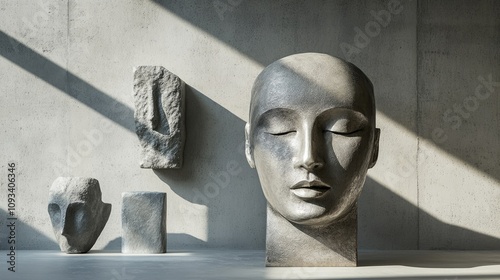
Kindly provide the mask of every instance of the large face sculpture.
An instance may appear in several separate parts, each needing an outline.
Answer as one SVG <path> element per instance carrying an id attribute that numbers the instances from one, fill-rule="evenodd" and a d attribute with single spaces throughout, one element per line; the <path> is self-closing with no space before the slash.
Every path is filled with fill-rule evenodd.
<path id="1" fill-rule="evenodd" d="M 354 206 L 364 183 L 367 169 L 373 166 L 377 160 L 379 131 L 375 126 L 375 107 L 372 84 L 366 76 L 354 65 L 325 54 L 305 53 L 286 57 L 275 62 L 265 68 L 255 81 L 252 93 L 249 122 L 246 126 L 246 155 L 250 165 L 256 168 L 266 198 L 271 208 L 291 222 L 308 225 L 328 225 L 343 218 Z"/>
<path id="2" fill-rule="evenodd" d="M 62 251 L 69 253 L 84 253 L 89 251 L 95 243 L 103 229 L 109 217 L 111 209 L 111 204 L 101 202 L 101 192 L 98 181 L 92 178 L 66 177 L 59 177 L 53 183 L 49 191 L 49 203 L 48 210 L 55 235 Z"/>

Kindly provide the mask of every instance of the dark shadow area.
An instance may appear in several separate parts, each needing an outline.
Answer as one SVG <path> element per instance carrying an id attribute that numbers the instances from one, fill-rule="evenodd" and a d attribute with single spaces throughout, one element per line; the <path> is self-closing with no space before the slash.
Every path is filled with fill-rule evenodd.
<path id="1" fill-rule="evenodd" d="M 498 252 L 488 251 L 437 251 L 413 250 L 411 251 L 387 251 L 389 252 L 377 251 L 369 252 L 367 251 L 359 253 L 359 266 L 387 266 L 398 265 L 411 267 L 432 268 L 469 268 L 493 265 L 500 265 L 500 255 Z"/>
<path id="2" fill-rule="evenodd" d="M 324 227 L 319 230 L 313 227 L 296 224 L 291 224 L 296 228 L 302 232 L 310 238 L 312 238 L 323 245 L 327 249 L 326 252 L 334 252 L 342 257 L 346 260 L 345 263 L 356 263 L 356 253 L 357 249 L 356 234 L 357 222 L 358 224 L 357 215 L 357 208 L 355 207 L 350 210 L 342 220 Z M 280 259 L 279 252 L 276 263 L 280 263 Z M 304 240 L 302 246 L 307 246 L 306 240 Z M 274 239 L 278 239 L 276 243 L 282 242 L 277 238 Z M 267 254 L 268 261 L 271 257 Z M 275 220 L 272 224 L 278 224 Z M 279 251 L 276 249 L 272 249 L 272 251 Z M 289 243 L 296 244 L 296 242 L 291 242 Z M 287 222 L 284 218 L 282 221 Z M 270 246 L 266 245 L 268 249 Z M 289 249 L 292 246 L 288 246 Z M 308 250 L 310 253 L 312 250 Z M 275 247 L 280 247 L 275 245 Z M 320 260 L 326 262 L 325 260 Z"/>
<path id="3" fill-rule="evenodd" d="M 102 251 L 120 250 L 121 250 L 121 242 L 122 238 L 120 237 L 118 237 L 110 241 L 103 247 Z"/>
<path id="4" fill-rule="evenodd" d="M 250 168 L 244 155 L 244 122 L 227 110 L 210 99 L 194 88 L 186 85 L 186 138 L 183 168 L 174 170 L 154 170 L 155 174 L 163 181 L 177 194 L 184 199 L 194 204 L 206 206 L 208 210 L 207 225 L 207 241 L 201 244 L 199 240 L 193 240 L 182 235 L 172 237 L 185 245 L 193 243 L 209 247 L 254 248 L 264 248 L 265 236 L 266 208 L 266 202 L 261 190 L 255 171 Z M 252 236 L 247 240 L 241 240 L 241 236 Z"/>
<path id="5" fill-rule="evenodd" d="M 0 30 L 0 55 L 15 64 L 63 92 L 121 126 L 135 133 L 133 113 L 133 109 L 129 108 L 128 106 L 96 88 L 70 72 L 54 63 L 25 45 Z"/>
<path id="6" fill-rule="evenodd" d="M 446 223 L 435 218 L 424 210 L 418 208 L 414 205 L 375 181 L 373 179 L 367 178 L 361 199 L 358 203 L 359 227 L 358 232 L 360 249 L 387 249 L 393 248 L 400 249 L 405 248 L 407 240 L 417 240 L 421 237 L 423 231 L 427 232 L 425 238 L 432 240 L 441 238 L 442 232 L 451 232 L 454 236 L 448 236 L 450 242 L 441 244 L 443 246 L 429 249 L 468 250 L 472 248 L 479 250 L 500 250 L 500 239 L 464 228 Z M 425 225 L 425 228 L 415 228 L 416 223 L 413 219 L 417 218 L 416 213 L 418 213 L 420 220 L 426 220 L 419 225 Z M 378 244 L 379 248 L 370 248 L 367 244 Z M 408 249 L 422 249 L 415 245 Z M 397 264 L 405 265 L 397 260 L 392 260 Z M 500 259 L 496 259 L 496 264 L 500 264 Z M 393 217 L 398 217 L 400 220 L 394 220 Z M 467 239 L 466 243 L 459 240 Z M 452 241 L 458 237 L 457 242 Z M 480 259 L 479 262 L 484 261 Z"/>
<path id="7" fill-rule="evenodd" d="M 173 249 L 176 253 L 183 252 L 188 252 L 185 250 L 201 248 L 207 246 L 205 241 L 199 239 L 191 235 L 182 233 L 167 233 L 167 252 L 172 252 Z"/>
<path id="8" fill-rule="evenodd" d="M 0 232 L 0 250 L 6 250 L 14 244 L 8 244 L 8 239 L 10 234 L 10 230 L 7 226 L 11 221 L 15 222 L 15 246 L 17 250 L 60 250 L 59 245 L 54 241 L 36 229 L 24 222 L 20 219 L 14 220 L 7 220 L 9 214 L 4 210 L 0 208 L 0 225 L 2 229 Z M 50 223 L 49 217 L 47 213 L 47 222 Z"/>
<path id="9" fill-rule="evenodd" d="M 358 248 L 363 249 L 384 250 L 399 249 L 414 250 L 418 249 L 418 208 L 409 202 L 380 184 L 371 178 L 367 176 L 358 204 Z"/>
<path id="10" fill-rule="evenodd" d="M 177 253 L 182 252 L 186 252 L 182 250 L 189 249 L 194 249 L 202 247 L 206 247 L 205 242 L 195 237 L 188 234 L 180 233 L 167 233 L 167 252 L 172 252 L 172 250 Z M 121 246 L 122 238 L 118 237 L 109 242 L 102 250 L 91 250 L 90 253 L 103 253 L 116 252 L 121 252 Z"/>

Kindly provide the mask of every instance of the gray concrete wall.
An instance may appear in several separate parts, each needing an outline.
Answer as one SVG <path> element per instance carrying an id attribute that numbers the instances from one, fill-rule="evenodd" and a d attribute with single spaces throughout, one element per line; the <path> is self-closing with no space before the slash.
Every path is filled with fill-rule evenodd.
<path id="1" fill-rule="evenodd" d="M 419 1 L 418 48 L 418 95 L 419 165 L 418 180 L 419 198 L 420 248 L 429 249 L 499 249 L 500 223 L 500 183 L 500 117 L 499 113 L 500 101 L 500 3 L 496 1 L 457 1 L 452 4 L 448 1 Z"/>
<path id="2" fill-rule="evenodd" d="M 360 249 L 500 249 L 500 209 L 498 107 L 500 87 L 495 83 L 489 96 L 474 103 L 468 98 L 481 83 L 479 77 L 499 81 L 499 3 L 492 1 L 246 1 L 224 0 L 202 1 L 119 0 L 111 1 L 35 0 L 0 0 L 0 75 L 2 79 L 0 121 L 0 183 L 0 228 L 4 229 L 7 215 L 6 166 L 11 159 L 17 163 L 18 184 L 16 213 L 18 217 L 18 249 L 57 249 L 47 212 L 48 187 L 57 176 L 91 176 L 100 180 L 104 201 L 114 204 L 109 221 L 94 249 L 119 249 L 121 192 L 138 190 L 167 192 L 168 248 L 224 247 L 229 248 L 263 248 L 265 240 L 265 202 L 255 171 L 249 168 L 243 155 L 244 126 L 247 116 L 252 82 L 264 66 L 281 57 L 298 52 L 322 52 L 345 58 L 360 67 L 373 81 L 376 92 L 378 125 L 382 131 L 379 163 L 370 171 L 359 205 Z M 139 142 L 134 132 L 132 86 L 132 68 L 138 65 L 162 65 L 183 79 L 187 85 L 187 138 L 184 167 L 180 170 L 153 171 L 139 168 Z M 443 115 L 457 103 L 472 109 L 467 118 L 445 120 Z M 6 231 L 1 230 L 1 248 L 5 248 Z"/>

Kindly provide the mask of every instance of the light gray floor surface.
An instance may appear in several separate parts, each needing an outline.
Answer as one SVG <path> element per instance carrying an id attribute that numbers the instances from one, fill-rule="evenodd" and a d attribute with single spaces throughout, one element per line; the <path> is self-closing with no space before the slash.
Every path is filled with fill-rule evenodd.
<path id="1" fill-rule="evenodd" d="M 86 254 L 69 255 L 56 251 L 36 251 L 22 250 L 16 252 L 16 273 L 8 271 L 7 251 L 1 251 L 0 279 L 49 279 L 53 280 L 64 279 L 144 280 L 155 279 L 316 279 L 456 279 L 500 279 L 500 251 L 360 251 L 359 256 L 359 267 L 336 267 L 322 268 L 316 267 L 294 268 L 266 268 L 264 264 L 265 252 L 249 250 L 206 250 L 180 251 L 171 251 L 166 254 L 152 255 L 130 255 L 113 252 L 92 251 Z"/>

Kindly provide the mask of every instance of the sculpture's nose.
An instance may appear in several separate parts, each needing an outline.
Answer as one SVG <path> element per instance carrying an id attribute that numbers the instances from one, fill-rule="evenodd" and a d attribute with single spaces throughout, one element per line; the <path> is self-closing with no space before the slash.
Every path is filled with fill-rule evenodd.
<path id="1" fill-rule="evenodd" d="M 61 235 L 66 237 L 69 236 L 69 230 L 67 226 L 66 227 L 66 223 L 63 223 L 62 228 Z"/>
<path id="2" fill-rule="evenodd" d="M 296 140 L 300 141 L 299 146 L 299 150 L 298 154 L 295 158 L 294 166 L 297 168 L 301 168 L 306 170 L 312 172 L 323 167 L 324 163 L 319 155 L 321 151 L 320 150 L 321 145 L 319 145 L 317 137 L 312 129 L 308 128 L 301 132 L 302 136 Z"/>
<path id="3" fill-rule="evenodd" d="M 61 235 L 67 237 L 71 235 L 72 229 L 72 224 L 71 219 L 66 219 L 66 212 L 65 214 L 64 212 L 63 217 L 61 217 Z"/>

